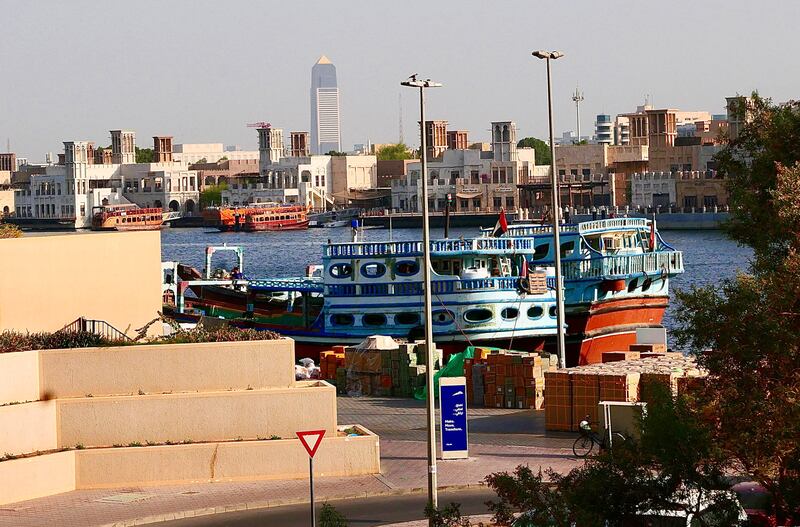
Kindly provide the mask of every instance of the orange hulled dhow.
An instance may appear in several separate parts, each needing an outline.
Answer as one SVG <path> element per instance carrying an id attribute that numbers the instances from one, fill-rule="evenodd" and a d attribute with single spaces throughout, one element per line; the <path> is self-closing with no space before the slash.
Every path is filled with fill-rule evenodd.
<path id="1" fill-rule="evenodd" d="M 122 204 L 98 206 L 93 208 L 91 230 L 116 230 L 121 231 L 144 230 L 156 230 L 163 227 L 163 213 L 161 208 L 141 208 L 134 204 Z"/>
<path id="2" fill-rule="evenodd" d="M 236 231 L 291 230 L 304 229 L 308 228 L 307 206 L 294 204 L 284 205 L 269 203 L 267 204 L 253 204 L 244 206 L 224 207 L 216 207 L 208 208 L 203 211 L 204 225 L 216 228 L 221 231 Z"/>

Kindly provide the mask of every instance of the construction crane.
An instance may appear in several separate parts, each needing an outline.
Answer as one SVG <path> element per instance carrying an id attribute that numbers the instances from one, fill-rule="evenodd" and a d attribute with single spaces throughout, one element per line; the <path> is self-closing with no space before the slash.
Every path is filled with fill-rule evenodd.
<path id="1" fill-rule="evenodd" d="M 247 123 L 246 126 L 252 128 L 264 129 L 268 129 L 272 127 L 270 123 L 261 121 L 262 122 L 251 123 Z"/>

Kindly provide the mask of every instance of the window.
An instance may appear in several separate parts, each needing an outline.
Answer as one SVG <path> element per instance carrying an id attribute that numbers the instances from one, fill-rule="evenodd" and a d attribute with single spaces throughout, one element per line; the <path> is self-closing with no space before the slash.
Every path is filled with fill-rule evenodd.
<path id="1" fill-rule="evenodd" d="M 447 310 L 437 310 L 432 313 L 432 321 L 434 325 L 448 325 L 454 322 L 454 315 L 451 311 Z"/>
<path id="2" fill-rule="evenodd" d="M 535 260 L 540 260 L 545 258 L 549 252 L 550 247 L 549 243 L 543 243 L 536 246 L 532 259 Z"/>
<path id="3" fill-rule="evenodd" d="M 376 262 L 366 263 L 361 266 L 361 273 L 363 277 L 370 278 L 377 278 L 382 276 L 386 273 L 386 268 L 384 264 Z"/>
<path id="4" fill-rule="evenodd" d="M 703 201 L 704 206 L 708 207 L 712 207 L 717 206 L 718 202 L 717 201 L 717 196 L 715 195 L 708 195 L 704 196 Z"/>
<path id="5" fill-rule="evenodd" d="M 471 171 L 470 182 L 473 184 L 479 184 L 480 182 L 479 171 L 477 170 L 473 170 Z"/>
<path id="6" fill-rule="evenodd" d="M 355 320 L 354 315 L 350 314 L 335 314 L 330 317 L 331 324 L 335 326 L 352 326 Z"/>
<path id="7" fill-rule="evenodd" d="M 697 196 L 684 196 L 684 207 L 697 207 Z"/>
<path id="8" fill-rule="evenodd" d="M 532 319 L 540 318 L 543 314 L 544 316 L 544 309 L 542 309 L 542 306 L 533 306 L 529 308 L 528 309 L 528 318 L 534 318 Z"/>
<path id="9" fill-rule="evenodd" d="M 574 252 L 575 246 L 575 241 L 571 240 L 561 244 L 560 249 L 561 257 L 563 258 L 570 255 Z"/>
<path id="10" fill-rule="evenodd" d="M 419 314 L 415 313 L 400 313 L 395 315 L 395 323 L 398 325 L 415 325 L 419 324 L 420 318 Z"/>
<path id="11" fill-rule="evenodd" d="M 410 276 L 414 275 L 418 273 L 420 268 L 419 263 L 415 260 L 404 260 L 396 263 L 395 266 L 395 271 L 397 275 L 402 276 Z"/>
<path id="12" fill-rule="evenodd" d="M 461 199 L 460 202 L 460 209 L 463 210 L 467 210 L 469 207 L 469 200 L 465 199 Z"/>
<path id="13" fill-rule="evenodd" d="M 481 207 L 481 202 L 480 198 L 475 198 L 472 200 L 473 204 L 473 209 L 475 210 L 479 210 Z"/>
<path id="14" fill-rule="evenodd" d="M 502 197 L 494 197 L 493 200 L 493 205 L 496 210 L 499 210 L 501 207 L 502 209 Z"/>
<path id="15" fill-rule="evenodd" d="M 467 310 L 464 314 L 464 320 L 469 323 L 481 323 L 489 321 L 493 318 L 493 313 L 491 309 L 485 308 L 476 308 Z"/>
<path id="16" fill-rule="evenodd" d="M 352 266 L 346 263 L 339 263 L 331 266 L 329 272 L 332 277 L 337 278 L 346 278 L 351 276 L 353 271 Z"/>
<path id="17" fill-rule="evenodd" d="M 515 205 L 514 202 L 514 197 L 506 197 L 506 208 L 509 209 L 513 209 Z"/>
<path id="18" fill-rule="evenodd" d="M 508 308 L 504 308 L 501 312 L 501 317 L 505 320 L 513 320 L 517 318 L 518 314 L 518 309 L 510 307 L 506 307 Z"/>
<path id="19" fill-rule="evenodd" d="M 379 313 L 369 313 L 362 316 L 362 322 L 364 326 L 385 326 L 387 321 L 386 315 Z"/>
<path id="20" fill-rule="evenodd" d="M 85 204 L 81 204 L 80 207 L 80 215 L 81 217 L 85 217 Z"/>
<path id="21" fill-rule="evenodd" d="M 551 306 L 548 311 L 549 316 L 552 318 L 556 318 L 557 314 L 557 311 L 556 306 Z"/>
<path id="22" fill-rule="evenodd" d="M 582 169 L 582 175 L 585 176 L 590 176 L 591 174 L 591 169 L 589 168 L 586 168 Z"/>

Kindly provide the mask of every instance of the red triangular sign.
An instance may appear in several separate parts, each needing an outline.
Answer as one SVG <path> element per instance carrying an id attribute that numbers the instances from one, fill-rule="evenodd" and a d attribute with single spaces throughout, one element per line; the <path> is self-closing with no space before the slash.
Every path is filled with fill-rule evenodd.
<path id="1" fill-rule="evenodd" d="M 311 458 L 313 458 L 318 448 L 325 433 L 324 429 L 320 430 L 304 431 L 295 432 Z"/>

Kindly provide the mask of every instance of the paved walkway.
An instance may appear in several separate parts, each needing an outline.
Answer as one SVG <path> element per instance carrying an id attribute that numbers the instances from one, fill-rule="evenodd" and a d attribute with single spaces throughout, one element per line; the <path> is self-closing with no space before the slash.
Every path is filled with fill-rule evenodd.
<path id="1" fill-rule="evenodd" d="M 284 480 L 213 483 L 76 491 L 0 507 L 0 527 L 87 527 L 136 525 L 228 511 L 277 506 L 308 501 L 308 480 Z M 402 439 L 406 437 L 424 439 L 424 403 L 395 399 L 347 399 L 339 398 L 339 418 L 341 423 L 358 422 L 381 435 L 382 474 L 376 476 L 315 478 L 315 492 L 320 501 L 422 491 L 427 486 L 425 441 Z M 454 488 L 479 485 L 487 474 L 498 471 L 510 471 L 520 464 L 566 472 L 577 464 L 570 451 L 571 441 L 567 436 L 548 437 L 536 429 L 542 413 L 491 409 L 471 410 L 471 457 L 466 460 L 438 461 L 439 486 Z"/>

